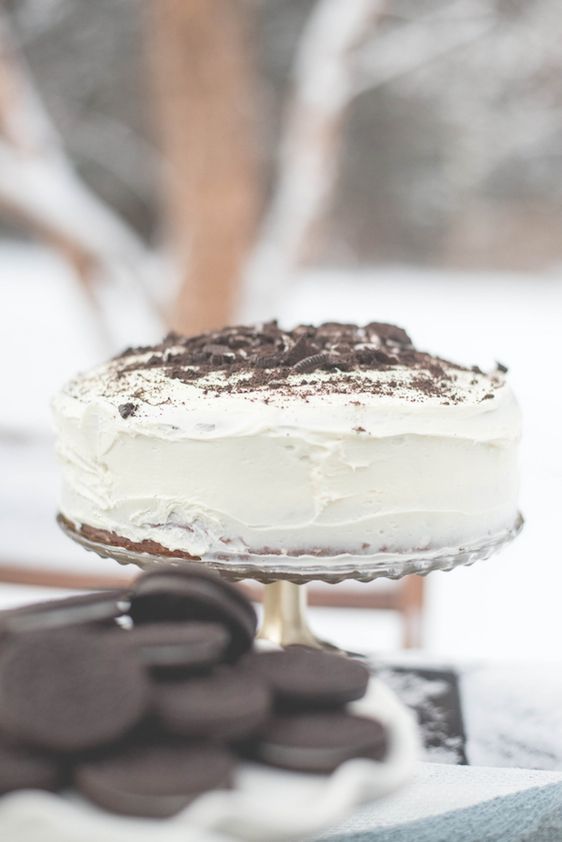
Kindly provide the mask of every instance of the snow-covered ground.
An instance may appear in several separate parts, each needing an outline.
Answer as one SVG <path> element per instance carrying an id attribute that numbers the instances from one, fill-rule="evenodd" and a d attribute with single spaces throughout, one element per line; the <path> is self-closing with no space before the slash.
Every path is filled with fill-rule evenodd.
<path id="1" fill-rule="evenodd" d="M 525 416 L 525 432 L 522 450 L 522 509 L 528 522 L 521 537 L 498 557 L 470 568 L 430 575 L 427 584 L 426 646 L 437 656 L 525 659 L 558 658 L 562 628 L 562 553 L 558 536 L 559 506 L 562 501 L 562 449 L 559 443 L 562 409 L 560 337 L 562 320 L 562 278 L 556 275 L 537 277 L 502 274 L 467 274 L 378 267 L 370 270 L 309 272 L 286 290 L 278 315 L 283 323 L 332 319 L 355 321 L 386 320 L 405 325 L 419 346 L 457 360 L 487 366 L 498 360 L 507 364 Z M 152 338 L 153 325 L 145 324 L 131 301 L 112 299 L 112 309 L 119 314 L 111 344 L 103 339 L 65 267 L 56 258 L 28 248 L 9 247 L 0 252 L 0 351 L 2 383 L 0 410 L 0 561 L 27 563 L 37 560 L 67 568 L 77 566 L 106 573 L 117 569 L 113 562 L 100 560 L 65 541 L 53 523 L 57 492 L 57 475 L 52 455 L 48 399 L 67 376 L 100 360 L 121 345 Z M 388 649 L 398 645 L 399 623 L 384 613 L 314 609 L 313 619 L 321 635 L 334 638 L 339 628 L 347 648 Z"/>

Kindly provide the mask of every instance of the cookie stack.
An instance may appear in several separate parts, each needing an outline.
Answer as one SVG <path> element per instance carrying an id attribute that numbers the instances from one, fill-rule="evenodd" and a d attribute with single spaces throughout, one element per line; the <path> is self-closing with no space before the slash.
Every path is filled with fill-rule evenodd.
<path id="1" fill-rule="evenodd" d="M 30 788 L 55 791 L 72 785 L 96 803 L 117 813 L 156 817 L 172 816 L 206 789 L 232 787 L 237 763 L 242 757 L 284 768 L 313 772 L 329 772 L 352 756 L 384 760 L 387 735 L 379 722 L 347 713 L 344 706 L 366 694 L 369 675 L 363 664 L 296 646 L 279 652 L 258 652 L 253 649 L 256 621 L 255 610 L 239 590 L 198 565 L 158 570 L 141 576 L 131 590 L 91 594 L 28 606 L 0 614 L 0 794 Z"/>

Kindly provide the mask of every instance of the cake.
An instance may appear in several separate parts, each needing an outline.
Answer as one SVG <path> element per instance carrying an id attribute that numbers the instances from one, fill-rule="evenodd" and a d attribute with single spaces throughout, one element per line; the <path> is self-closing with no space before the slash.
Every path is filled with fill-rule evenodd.
<path id="1" fill-rule="evenodd" d="M 254 326 L 234 326 L 189 338 L 172 333 L 156 346 L 130 348 L 107 363 L 70 381 L 53 401 L 63 479 L 60 513 L 66 528 L 90 540 L 141 553 L 225 563 L 247 560 L 261 564 L 328 565 L 342 559 L 357 563 L 380 555 L 433 554 L 505 537 L 517 522 L 519 410 L 502 365 L 490 373 L 452 363 L 416 349 L 403 328 L 375 322 L 362 326 L 334 323 L 283 330 L 275 321 Z"/>

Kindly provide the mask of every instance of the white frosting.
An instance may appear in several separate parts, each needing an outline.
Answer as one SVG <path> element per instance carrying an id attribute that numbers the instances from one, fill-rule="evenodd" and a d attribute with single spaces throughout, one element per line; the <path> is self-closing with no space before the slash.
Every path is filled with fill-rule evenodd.
<path id="1" fill-rule="evenodd" d="M 379 552 L 399 552 L 454 547 L 495 534 L 514 525 L 518 491 L 517 446 L 520 433 L 520 413 L 513 394 L 501 375 L 490 376 L 450 367 L 455 399 L 423 393 L 416 385 L 420 370 L 405 367 L 355 372 L 353 378 L 364 378 L 368 391 L 337 388 L 338 374 L 323 372 L 291 376 L 283 389 L 256 388 L 245 392 L 223 392 L 226 375 L 221 370 L 197 381 L 172 380 L 161 367 L 122 372 L 123 364 L 117 360 L 71 382 L 54 400 L 59 456 L 63 471 L 62 512 L 70 521 L 113 532 L 137 543 L 149 538 L 170 550 L 180 550 L 209 559 L 252 554 L 303 556 L 310 562 L 326 556 L 369 556 Z M 135 413 L 123 419 L 117 407 L 131 401 Z M 380 387 L 392 380 L 392 390 Z M 319 382 L 330 387 L 323 394 Z"/>

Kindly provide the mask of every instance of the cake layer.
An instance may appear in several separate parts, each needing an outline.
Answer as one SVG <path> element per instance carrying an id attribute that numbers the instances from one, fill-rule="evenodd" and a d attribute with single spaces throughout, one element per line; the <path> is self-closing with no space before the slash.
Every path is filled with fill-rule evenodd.
<path id="1" fill-rule="evenodd" d="M 304 334 L 310 342 L 290 365 L 280 364 L 279 353 L 263 360 L 268 343 L 254 341 L 261 332 L 237 333 L 235 328 L 207 338 L 208 360 L 187 340 L 174 336 L 156 348 L 134 350 L 69 384 L 55 399 L 54 407 L 63 480 L 61 511 L 72 523 L 110 532 L 136 543 L 151 540 L 166 548 L 209 559 L 260 555 L 317 558 L 440 549 L 469 543 L 512 527 L 517 513 L 517 446 L 520 429 L 519 409 L 503 374 L 462 368 L 415 351 L 401 330 L 390 339 L 383 329 L 342 327 L 335 342 L 331 344 L 348 351 L 325 352 L 320 328 L 275 334 L 286 360 Z M 250 337 L 255 355 L 240 356 L 243 337 Z M 231 359 L 227 355 L 230 341 L 234 349 Z"/>

